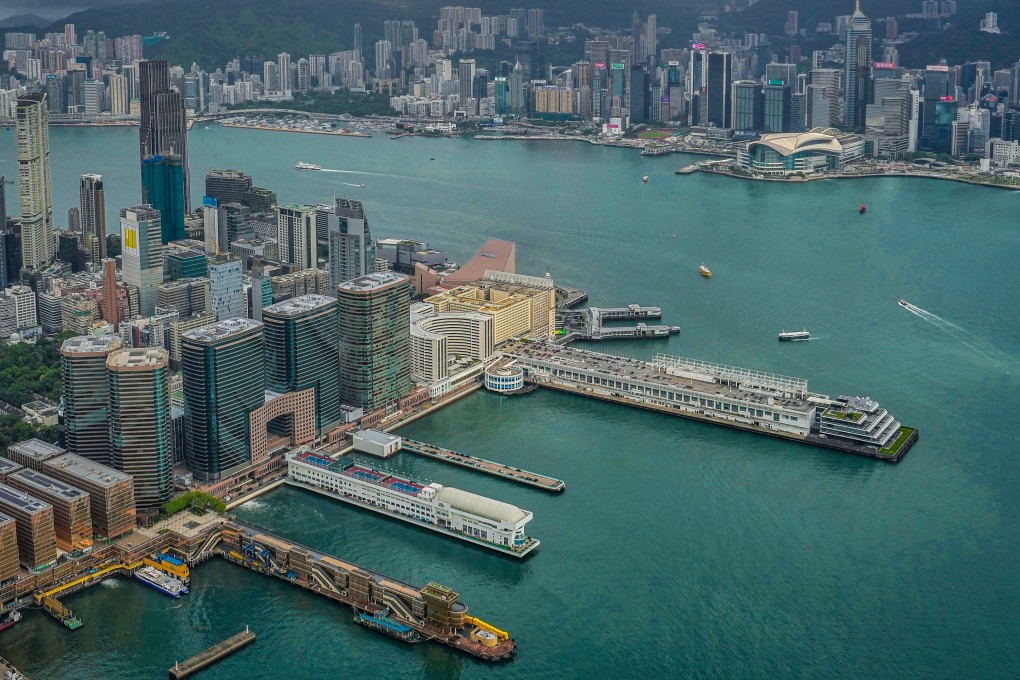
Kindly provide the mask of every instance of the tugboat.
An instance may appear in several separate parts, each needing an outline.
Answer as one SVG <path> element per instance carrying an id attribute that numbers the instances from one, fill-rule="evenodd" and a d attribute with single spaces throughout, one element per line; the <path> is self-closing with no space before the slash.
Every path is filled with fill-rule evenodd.
<path id="1" fill-rule="evenodd" d="M 20 612 L 14 609 L 3 621 L 0 621 L 0 632 L 12 627 L 21 621 L 22 616 Z"/>
<path id="2" fill-rule="evenodd" d="M 786 332 L 784 329 L 778 336 L 779 341 L 800 341 L 809 339 L 810 333 L 805 329 L 801 331 Z"/>
<path id="3" fill-rule="evenodd" d="M 859 214 L 865 214 L 867 210 L 867 207 L 865 203 L 861 203 L 859 207 Z"/>
<path id="4" fill-rule="evenodd" d="M 711 271 L 702 263 L 699 268 L 699 273 L 702 277 L 709 278 L 712 276 Z"/>

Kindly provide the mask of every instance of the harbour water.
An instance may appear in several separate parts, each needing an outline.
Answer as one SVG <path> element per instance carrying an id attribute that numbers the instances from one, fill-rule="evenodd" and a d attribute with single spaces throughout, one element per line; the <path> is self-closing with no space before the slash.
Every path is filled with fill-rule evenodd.
<path id="1" fill-rule="evenodd" d="M 513 400 L 479 392 L 404 429 L 413 438 L 564 479 L 568 490 L 558 496 L 434 461 L 400 454 L 386 464 L 415 475 L 510 502 L 535 512 L 528 531 L 543 543 L 528 560 L 514 560 L 299 490 L 279 489 L 236 510 L 240 518 L 412 584 L 436 581 L 455 587 L 475 615 L 513 633 L 520 647 L 515 662 L 489 667 L 434 644 L 408 647 L 351 623 L 349 612 L 287 585 L 214 560 L 194 570 L 190 594 L 174 601 L 129 580 L 114 580 L 67 600 L 86 626 L 71 634 L 37 611 L 0 637 L 0 653 L 33 678 L 148 678 L 249 624 L 260 640 L 197 677 L 306 678 L 346 675 L 442 678 L 688 677 L 693 678 L 1009 678 L 1018 666 L 1020 536 L 1019 463 L 1020 313 L 1017 308 L 1020 194 L 930 180 L 886 179 L 772 185 L 706 175 L 674 176 L 672 170 L 694 160 L 565 142 L 485 144 L 466 139 L 359 139 L 199 127 L 190 136 L 194 198 L 211 167 L 240 167 L 286 202 L 328 202 L 335 190 L 364 200 L 374 235 L 420 238 L 464 261 L 487 236 L 516 240 L 518 270 L 586 288 L 594 305 L 656 304 L 683 331 L 667 340 L 595 345 L 598 350 L 645 357 L 664 352 L 807 378 L 814 392 L 871 395 L 922 436 L 903 462 L 894 465 L 541 390 Z M 104 174 L 111 223 L 116 208 L 138 201 L 137 129 L 52 129 L 56 222 L 77 199 L 77 177 L 86 171 Z M 0 175 L 16 176 L 13 130 L 0 131 Z M 777 332 L 809 328 L 810 342 L 778 343 Z M 299 160 L 346 172 L 300 172 L 291 167 Z M 919 316 L 895 304 L 901 297 L 932 314 Z M 710 281 L 697 276 L 702 261 L 714 272 Z"/>

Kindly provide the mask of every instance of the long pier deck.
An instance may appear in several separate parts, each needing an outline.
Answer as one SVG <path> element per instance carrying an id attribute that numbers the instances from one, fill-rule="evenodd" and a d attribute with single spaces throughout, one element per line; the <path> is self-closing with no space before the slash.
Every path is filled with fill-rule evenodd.
<path id="1" fill-rule="evenodd" d="M 176 664 L 168 670 L 169 680 L 182 680 L 211 665 L 240 649 L 256 641 L 256 635 L 246 628 L 246 630 L 216 644 L 182 663 Z"/>
<path id="2" fill-rule="evenodd" d="M 664 355 L 651 362 L 564 347 L 550 343 L 535 343 L 508 351 L 505 356 L 515 358 L 517 365 L 524 369 L 526 382 L 561 391 L 801 443 L 897 463 L 920 438 L 916 429 L 903 426 L 870 398 L 841 397 L 837 400 L 807 391 L 807 380 Z"/>
<path id="3" fill-rule="evenodd" d="M 559 493 L 565 490 L 566 486 L 564 481 L 500 463 L 443 448 L 426 443 L 407 439 L 403 439 L 403 450 L 437 460 L 506 479 L 554 493 Z"/>

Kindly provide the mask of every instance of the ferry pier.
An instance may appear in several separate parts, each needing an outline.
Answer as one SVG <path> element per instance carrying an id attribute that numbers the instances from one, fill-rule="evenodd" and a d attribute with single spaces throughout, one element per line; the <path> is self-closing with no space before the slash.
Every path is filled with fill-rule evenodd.
<path id="1" fill-rule="evenodd" d="M 565 490 L 566 486 L 564 481 L 522 469 L 447 449 L 430 444 L 404 438 L 402 442 L 402 450 L 443 462 L 474 470 L 554 493 L 559 493 Z"/>
<path id="2" fill-rule="evenodd" d="M 567 347 L 548 342 L 517 345 L 503 353 L 506 367 L 521 372 L 523 380 L 543 387 L 711 423 L 820 447 L 897 463 L 919 438 L 918 430 L 903 425 L 875 401 L 867 397 L 843 396 L 835 398 L 809 392 L 806 380 L 735 367 L 660 354 L 652 362 Z"/>
<path id="3" fill-rule="evenodd" d="M 177 663 L 168 670 L 169 680 L 182 680 L 213 664 L 240 649 L 256 641 L 255 635 L 247 626 L 245 630 L 205 650 L 182 663 Z"/>

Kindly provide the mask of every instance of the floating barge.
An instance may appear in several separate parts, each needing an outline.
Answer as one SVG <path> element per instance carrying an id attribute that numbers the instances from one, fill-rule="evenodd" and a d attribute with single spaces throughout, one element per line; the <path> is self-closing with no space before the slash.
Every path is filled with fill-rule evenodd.
<path id="1" fill-rule="evenodd" d="M 545 387 L 629 405 L 798 442 L 892 462 L 899 461 L 920 437 L 916 429 L 904 426 L 875 401 L 867 397 L 841 396 L 835 399 L 808 391 L 806 380 L 735 367 L 660 354 L 652 362 L 565 347 L 548 342 L 519 345 L 505 353 L 505 357 L 524 373 L 526 380 Z"/>
<path id="2" fill-rule="evenodd" d="M 246 627 L 246 630 L 216 644 L 182 663 L 176 664 L 168 671 L 169 680 L 182 680 L 213 664 L 240 649 L 256 641 L 256 635 Z"/>
<path id="3" fill-rule="evenodd" d="M 525 526 L 533 517 L 531 512 L 506 503 L 436 483 L 424 484 L 354 460 L 334 460 L 323 453 L 303 447 L 287 454 L 288 475 L 287 483 L 396 519 L 518 558 L 526 556 L 540 545 L 540 541 L 525 535 Z"/>

